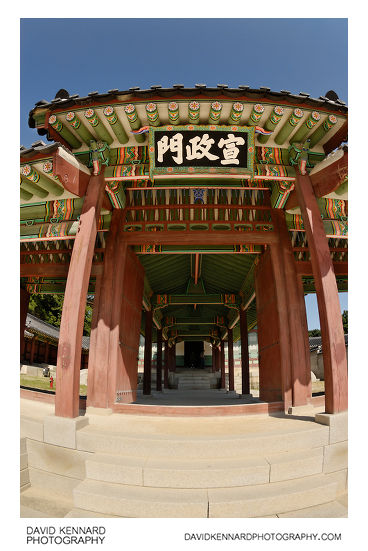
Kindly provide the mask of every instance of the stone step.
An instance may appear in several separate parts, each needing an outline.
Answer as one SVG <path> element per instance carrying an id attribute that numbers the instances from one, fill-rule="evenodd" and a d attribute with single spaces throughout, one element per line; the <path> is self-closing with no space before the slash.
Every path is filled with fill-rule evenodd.
<path id="1" fill-rule="evenodd" d="M 108 515 L 113 515 L 132 518 L 200 518 L 207 517 L 208 503 L 207 490 L 193 490 L 161 489 L 122 485 L 85 479 L 79 486 L 74 489 L 74 506 L 80 508 L 98 512 Z"/>
<path id="2" fill-rule="evenodd" d="M 279 516 L 284 513 L 327 503 L 336 500 L 338 486 L 337 482 L 323 475 L 316 475 L 283 482 L 277 482 L 249 487 L 224 489 L 208 489 L 209 505 L 209 518 L 241 518 L 262 517 L 275 514 Z"/>
<path id="3" fill-rule="evenodd" d="M 64 518 L 122 518 L 115 515 L 109 514 L 110 515 L 95 512 L 84 509 L 76 508 L 74 508 L 66 514 Z"/>
<path id="4" fill-rule="evenodd" d="M 20 517 L 23 518 L 63 518 L 73 507 L 73 502 L 71 498 L 69 499 L 61 497 L 60 494 L 55 494 L 50 490 L 44 490 L 39 487 L 31 487 L 20 494 Z"/>
<path id="5" fill-rule="evenodd" d="M 346 506 L 345 506 L 337 500 L 326 503 L 321 504 L 306 508 L 300 509 L 286 513 L 278 514 L 279 518 L 348 518 L 348 510 Z"/>
<path id="6" fill-rule="evenodd" d="M 151 456 L 183 458 L 187 459 L 194 458 L 202 459 L 207 458 L 221 458 L 253 456 L 258 453 L 278 453 L 320 447 L 328 444 L 328 427 L 321 425 L 310 423 L 307 428 L 293 432 L 287 430 L 261 434 L 252 432 L 248 434 L 227 436 L 221 434 L 210 436 L 181 436 L 165 434 L 156 435 L 151 433 L 136 435 L 126 432 L 118 432 L 103 430 L 90 425 L 80 429 L 77 433 L 77 449 L 85 451 L 128 455 L 146 457 Z"/>
<path id="7" fill-rule="evenodd" d="M 74 490 L 74 507 L 106 514 L 127 517 L 152 518 L 247 518 L 281 514 L 311 507 L 334 501 L 337 493 L 337 483 L 321 475 L 317 475 L 292 481 L 222 489 L 181 489 L 142 487 L 90 480 L 83 481 Z"/>
<path id="8" fill-rule="evenodd" d="M 86 475 L 89 479 L 133 485 L 154 487 L 185 488 L 235 487 L 287 480 L 322 473 L 323 461 L 323 447 L 297 452 L 289 452 L 273 455 L 219 459 L 215 457 L 211 459 L 194 460 L 182 459 L 151 458 L 102 454 L 96 453 L 86 460 Z"/>

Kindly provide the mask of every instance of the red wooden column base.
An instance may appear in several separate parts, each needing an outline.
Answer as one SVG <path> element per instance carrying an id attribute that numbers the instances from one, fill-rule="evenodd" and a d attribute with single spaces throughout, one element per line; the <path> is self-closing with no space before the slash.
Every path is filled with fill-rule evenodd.
<path id="1" fill-rule="evenodd" d="M 347 410 L 348 404 L 348 392 L 346 352 L 337 285 L 329 248 L 318 206 L 309 175 L 301 175 L 297 172 L 295 184 L 306 232 L 311 259 L 319 312 L 324 363 L 325 387 L 325 403 L 326 413 L 337 413 Z"/>

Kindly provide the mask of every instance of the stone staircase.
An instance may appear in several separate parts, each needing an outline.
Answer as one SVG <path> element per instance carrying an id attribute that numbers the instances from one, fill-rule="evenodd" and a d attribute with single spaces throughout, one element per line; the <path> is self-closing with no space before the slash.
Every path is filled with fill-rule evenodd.
<path id="1" fill-rule="evenodd" d="M 266 415 L 215 417 L 174 417 L 124 414 L 100 415 L 89 414 L 89 423 L 76 431 L 76 441 L 74 449 L 46 443 L 42 417 L 24 416 L 23 433 L 27 440 L 28 462 L 31 486 L 21 493 L 21 516 L 86 518 L 93 517 L 158 518 L 216 518 L 287 517 L 334 518 L 347 516 L 347 446 L 345 429 L 335 428 L 314 422 L 314 416 L 292 417 L 281 414 L 270 416 Z"/>
<path id="2" fill-rule="evenodd" d="M 78 431 L 78 449 L 94 453 L 86 459 L 86 479 L 73 489 L 75 512 L 86 510 L 120 517 L 201 518 L 206 517 L 229 518 L 276 516 L 287 516 L 312 515 L 316 507 L 316 515 L 346 516 L 346 506 L 337 500 L 346 492 L 346 470 L 328 472 L 328 465 L 324 465 L 324 448 L 328 446 L 329 430 L 326 426 L 296 420 L 294 429 L 285 419 L 264 419 L 263 428 L 269 431 L 257 431 L 263 425 L 257 421 L 238 433 L 225 430 L 230 426 L 228 420 L 221 419 L 208 421 L 200 432 L 194 428 L 198 420 L 187 420 L 186 427 L 181 418 L 182 431 L 166 430 L 156 422 L 152 425 L 150 418 L 150 431 L 133 434 L 123 431 L 107 430 L 90 425 Z"/>
<path id="3" fill-rule="evenodd" d="M 220 374 L 202 369 L 184 369 L 177 369 L 177 371 L 169 374 L 169 383 L 171 388 L 176 388 L 179 390 L 208 390 L 218 388 Z"/>

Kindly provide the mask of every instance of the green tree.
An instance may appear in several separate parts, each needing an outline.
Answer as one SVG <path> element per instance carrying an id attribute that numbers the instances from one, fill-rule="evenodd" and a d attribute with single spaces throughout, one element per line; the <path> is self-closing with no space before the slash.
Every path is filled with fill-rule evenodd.
<path id="1" fill-rule="evenodd" d="M 344 334 L 348 334 L 348 311 L 346 310 L 344 310 L 342 314 L 342 320 L 344 332 Z"/>
<path id="2" fill-rule="evenodd" d="M 308 333 L 309 337 L 321 336 L 321 332 L 320 329 L 312 329 L 314 330 L 309 330 Z"/>
<path id="3" fill-rule="evenodd" d="M 57 327 L 61 327 L 60 326 L 64 295 L 42 294 L 39 295 L 33 294 L 30 296 L 29 307 L 29 312 L 42 320 L 51 324 Z"/>
<path id="4" fill-rule="evenodd" d="M 29 307 L 28 311 L 40 319 L 56 327 L 60 327 L 64 295 L 42 294 L 34 294 L 30 296 Z M 83 334 L 89 336 L 91 331 L 92 307 L 90 303 L 87 303 L 84 324 Z"/>

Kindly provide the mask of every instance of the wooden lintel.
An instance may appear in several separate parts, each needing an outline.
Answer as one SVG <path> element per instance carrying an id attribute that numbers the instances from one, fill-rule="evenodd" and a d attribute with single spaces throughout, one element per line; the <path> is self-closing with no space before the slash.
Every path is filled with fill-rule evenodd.
<path id="1" fill-rule="evenodd" d="M 310 261 L 297 261 L 296 263 L 297 273 L 302 276 L 313 276 L 312 265 Z M 348 262 L 333 262 L 333 266 L 334 270 L 336 276 L 348 275 Z"/>
<path id="2" fill-rule="evenodd" d="M 69 269 L 69 264 L 43 263 L 26 263 L 20 265 L 20 277 L 63 277 L 67 277 Z M 103 263 L 92 263 L 91 276 L 102 275 L 103 271 Z"/>
<path id="3" fill-rule="evenodd" d="M 54 176 L 55 174 L 66 190 L 80 197 L 84 197 L 86 193 L 87 187 L 90 177 L 90 175 L 80 169 L 76 166 L 70 163 L 56 151 L 53 155 Z"/>
<path id="4" fill-rule="evenodd" d="M 314 193 L 316 197 L 322 197 L 334 191 L 338 188 L 347 172 L 348 168 L 348 153 L 346 150 L 343 156 L 339 159 L 325 168 L 316 173 L 311 175 L 310 179 L 312 183 Z M 299 201 L 295 190 L 291 192 L 285 207 L 285 210 L 293 209 L 299 206 Z"/>
<path id="5" fill-rule="evenodd" d="M 348 134 L 348 120 L 346 120 L 342 127 L 323 145 L 323 148 L 326 155 L 327 155 L 335 149 L 340 146 L 341 143 L 347 140 Z"/>
<path id="6" fill-rule="evenodd" d="M 137 245 L 150 244 L 159 245 L 177 245 L 179 241 L 181 245 L 202 245 L 253 244 L 273 244 L 278 243 L 278 234 L 272 231 L 256 231 L 252 232 L 228 231 L 221 231 L 197 232 L 193 230 L 179 231 L 171 231 L 167 231 L 153 232 L 149 231 L 137 232 L 124 232 L 124 241 L 129 245 Z"/>

